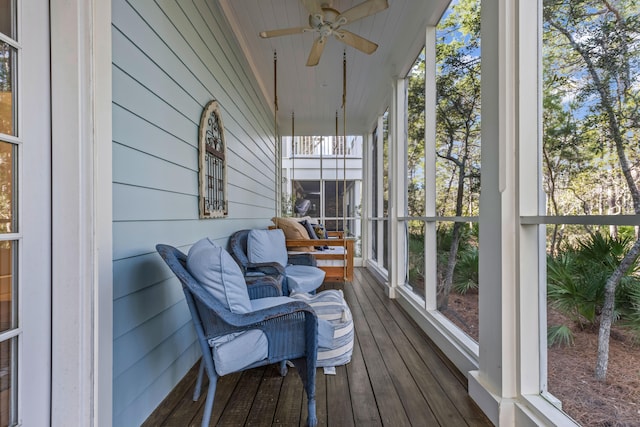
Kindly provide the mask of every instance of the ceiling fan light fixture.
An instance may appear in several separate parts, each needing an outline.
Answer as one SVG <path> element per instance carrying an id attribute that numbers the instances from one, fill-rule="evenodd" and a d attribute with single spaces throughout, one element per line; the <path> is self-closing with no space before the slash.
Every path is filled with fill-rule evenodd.
<path id="1" fill-rule="evenodd" d="M 341 28 L 341 26 L 349 24 L 355 21 L 377 13 L 388 8 L 388 0 L 366 0 L 341 13 L 326 3 L 319 5 L 316 0 L 301 0 L 309 14 L 308 22 L 310 27 L 301 27 L 259 32 L 260 37 L 267 38 L 302 33 L 311 31 L 319 33 L 319 37 L 315 39 L 306 66 L 313 66 L 317 65 L 322 54 L 326 38 L 332 35 L 338 40 L 367 54 L 372 54 L 377 49 L 378 45 L 362 37 Z"/>

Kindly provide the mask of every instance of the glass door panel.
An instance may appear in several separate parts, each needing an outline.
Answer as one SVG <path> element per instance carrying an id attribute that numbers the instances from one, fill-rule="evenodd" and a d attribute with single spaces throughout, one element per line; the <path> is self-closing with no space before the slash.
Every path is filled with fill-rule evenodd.
<path id="1" fill-rule="evenodd" d="M 18 338 L 14 337 L 7 340 L 0 342 L 0 425 L 5 426 L 16 425 L 15 395 L 16 363 L 15 357 L 16 349 L 16 339 Z"/>
<path id="2" fill-rule="evenodd" d="M 15 144 L 4 142 L 0 140 L 0 234 L 12 233 L 16 231 L 15 222 L 14 210 L 15 206 L 13 187 L 14 189 L 15 165 L 16 165 L 15 158 L 16 147 Z"/>
<path id="3" fill-rule="evenodd" d="M 0 0 L 0 426 L 12 426 L 18 424 L 17 404 L 18 350 L 22 332 L 18 323 L 18 284 L 17 280 L 18 266 L 18 247 L 21 237 L 18 233 L 18 219 L 17 210 L 18 158 L 21 142 L 18 131 L 18 87 L 17 83 L 19 50 L 17 31 L 17 4 L 15 0 Z"/>
<path id="4" fill-rule="evenodd" d="M 0 133 L 10 135 L 16 135 L 16 111 L 15 70 L 17 50 L 8 43 L 4 41 L 0 40 Z"/>
<path id="5" fill-rule="evenodd" d="M 15 0 L 0 0 L 0 33 L 17 40 L 16 33 L 17 26 L 16 23 L 16 4 Z"/>

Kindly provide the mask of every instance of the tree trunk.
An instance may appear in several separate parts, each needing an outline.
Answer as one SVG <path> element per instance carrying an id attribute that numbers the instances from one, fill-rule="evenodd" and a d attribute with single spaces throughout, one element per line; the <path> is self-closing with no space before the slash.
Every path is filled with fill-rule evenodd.
<path id="1" fill-rule="evenodd" d="M 454 272 L 457 261 L 457 256 L 461 234 L 462 223 L 456 221 L 453 226 L 451 243 L 447 265 L 443 281 L 442 296 L 440 301 L 439 308 L 442 312 L 448 308 L 448 300 L 452 285 Z M 458 184 L 456 202 L 456 216 L 462 216 L 464 197 L 464 183 L 466 159 L 465 157 L 458 166 L 459 167 L 458 176 Z"/>
<path id="2" fill-rule="evenodd" d="M 605 297 L 601 317 L 598 341 L 598 354 L 595 372 L 596 380 L 605 381 L 607 372 L 609 349 L 609 342 L 610 332 L 614 315 L 615 301 L 615 292 L 618 284 L 626 272 L 634 263 L 640 252 L 640 239 L 636 241 L 631 249 L 625 256 L 612 275 L 609 277 L 605 286 Z"/>
<path id="3" fill-rule="evenodd" d="M 560 25 L 552 19 L 547 19 L 552 26 L 565 36 L 572 47 L 583 59 L 600 99 L 602 110 L 605 114 L 607 121 L 607 126 L 614 144 L 621 170 L 631 194 L 635 213 L 640 215 L 640 191 L 634 179 L 626 153 L 622 130 L 614 108 L 614 104 L 607 81 L 603 81 L 597 67 L 597 57 L 592 59 L 592 52 L 583 48 L 566 27 Z M 610 328 L 613 322 L 616 288 L 623 275 L 634 262 L 640 250 L 640 239 L 625 256 L 618 267 L 607 281 L 605 288 L 605 301 L 602 310 L 598 344 L 598 352 L 596 368 L 596 379 L 605 381 L 608 361 Z M 625 23 L 619 12 L 609 3 L 605 1 L 604 6 L 610 11 L 614 13 L 617 19 L 615 25 L 617 30 L 625 31 Z"/>
<path id="4" fill-rule="evenodd" d="M 453 227 L 451 245 L 446 269 L 443 280 L 443 285 L 440 303 L 439 303 L 438 307 L 441 312 L 448 308 L 448 301 L 452 286 L 453 280 L 453 275 L 457 261 L 457 256 L 461 234 L 460 229 L 463 224 L 456 222 Z"/>
<path id="5" fill-rule="evenodd" d="M 546 148 L 545 150 L 543 146 L 543 153 L 547 167 L 548 187 L 548 193 L 554 215 L 558 215 L 559 213 L 558 205 L 555 196 L 555 191 L 556 187 L 554 170 L 551 166 L 551 159 L 550 161 Z M 558 235 L 559 225 L 555 224 L 553 228 L 551 239 L 550 250 L 551 255 L 554 256 L 557 254 L 559 243 Z"/>

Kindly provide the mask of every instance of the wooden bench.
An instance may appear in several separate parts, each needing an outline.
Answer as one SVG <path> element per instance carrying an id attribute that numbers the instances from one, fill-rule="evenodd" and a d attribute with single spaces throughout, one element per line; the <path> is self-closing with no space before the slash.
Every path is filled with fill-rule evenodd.
<path id="1" fill-rule="evenodd" d="M 328 231 L 329 238 L 325 239 L 295 239 L 287 239 L 286 242 L 287 249 L 304 246 L 328 246 L 331 248 L 346 248 L 346 256 L 343 250 L 330 250 L 309 252 L 316 258 L 319 268 L 326 272 L 325 282 L 332 281 L 346 281 L 350 282 L 353 280 L 354 264 L 354 238 L 344 238 L 342 231 Z M 290 253 L 299 253 L 296 251 L 290 251 Z M 341 264 L 337 261 L 343 261 Z"/>

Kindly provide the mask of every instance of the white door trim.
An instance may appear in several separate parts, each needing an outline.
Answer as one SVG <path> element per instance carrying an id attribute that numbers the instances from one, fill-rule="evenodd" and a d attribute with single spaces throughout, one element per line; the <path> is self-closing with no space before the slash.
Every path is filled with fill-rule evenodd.
<path id="1" fill-rule="evenodd" d="M 51 219 L 49 214 L 51 206 L 51 128 L 49 56 L 49 23 L 48 0 L 24 0 L 18 2 L 18 41 L 20 45 L 18 60 L 18 91 L 17 108 L 19 144 L 17 175 L 18 215 L 17 240 L 19 265 L 17 275 L 19 284 L 16 295 L 19 306 L 18 370 L 17 397 L 18 422 L 25 426 L 40 426 L 50 424 L 51 393 L 51 362 L 50 357 L 51 335 Z"/>
<path id="2" fill-rule="evenodd" d="M 111 1 L 51 0 L 52 142 L 52 267 L 52 426 L 110 426 L 112 422 L 112 247 L 111 97 Z"/>

